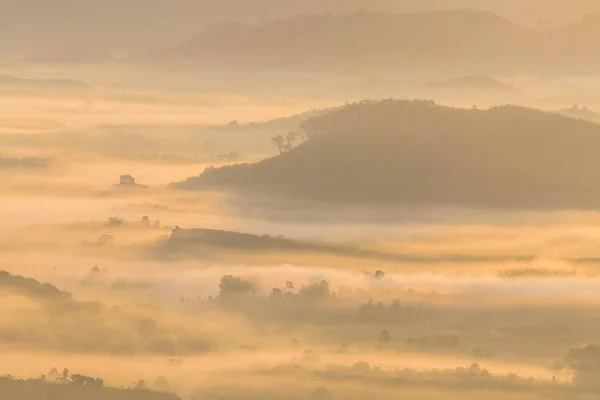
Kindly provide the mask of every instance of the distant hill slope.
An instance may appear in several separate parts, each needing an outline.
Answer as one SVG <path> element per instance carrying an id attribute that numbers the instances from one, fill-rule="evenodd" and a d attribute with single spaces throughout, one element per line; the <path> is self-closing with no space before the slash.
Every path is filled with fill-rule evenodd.
<path id="1" fill-rule="evenodd" d="M 431 89 L 469 90 L 495 91 L 508 92 L 514 92 L 519 91 L 516 87 L 502 82 L 489 76 L 481 75 L 467 75 L 445 81 L 430 81 L 425 84 L 423 88 Z"/>
<path id="2" fill-rule="evenodd" d="M 198 330 L 167 322 L 159 315 L 153 314 L 154 318 L 164 321 L 161 325 L 161 336 L 147 335 L 148 331 L 140 330 L 140 325 L 148 316 L 143 305 L 123 307 L 117 313 L 114 306 L 98 302 L 77 300 L 69 293 L 60 290 L 50 284 L 44 284 L 33 279 L 13 275 L 0 270 L 0 305 L 3 320 L 11 323 L 0 323 L 0 336 L 3 349 L 19 348 L 24 350 L 60 352 L 64 354 L 143 355 L 163 356 L 204 354 L 214 348 L 211 338 L 198 336 Z M 47 387 L 42 381 L 36 389 L 37 396 L 25 397 L 26 387 L 20 386 L 22 382 L 0 382 L 0 399 L 103 399 L 153 399 L 176 400 L 174 396 L 137 392 L 125 391 L 117 393 L 107 390 L 91 393 L 80 388 L 61 388 Z M 98 268 L 93 268 L 80 280 L 80 284 L 89 288 L 102 287 L 116 293 L 131 290 L 144 290 L 150 288 L 140 281 L 118 279 L 114 281 Z M 7 390 L 16 390 L 14 397 L 9 396 Z M 12 389 L 1 387 L 2 383 L 11 385 Z M 12 372 L 3 370 L 0 374 Z"/>
<path id="3" fill-rule="evenodd" d="M 150 390 L 146 390 L 118 389 L 114 388 L 104 387 L 102 380 L 98 381 L 82 375 L 74 375 L 75 381 L 67 384 L 61 384 L 53 383 L 39 379 L 21 380 L 16 379 L 9 376 L 0 376 L 0 398 L 7 400 L 38 400 L 49 399 L 72 400 L 88 399 L 91 400 L 182 400 L 177 396 L 172 394 L 155 392 Z"/>
<path id="4" fill-rule="evenodd" d="M 159 256 L 173 257 L 198 256 L 203 257 L 223 251 L 230 252 L 239 252 L 245 256 L 249 254 L 281 253 L 292 254 L 313 254 L 328 255 L 356 259 L 365 259 L 389 262 L 410 263 L 463 262 L 504 262 L 508 261 L 523 262 L 530 262 L 533 257 L 526 255 L 503 255 L 437 254 L 433 255 L 405 254 L 357 247 L 352 245 L 334 244 L 316 241 L 297 240 L 278 236 L 260 235 L 231 231 L 207 229 L 175 229 L 169 238 L 159 243 L 155 250 Z"/>
<path id="5" fill-rule="evenodd" d="M 228 125 L 215 125 L 207 127 L 209 130 L 224 131 L 231 131 L 235 132 L 242 131 L 249 133 L 256 132 L 272 132 L 285 133 L 300 129 L 301 124 L 310 118 L 324 114 L 327 111 L 319 110 L 310 110 L 302 113 L 290 116 L 278 118 L 272 120 L 257 122 L 253 122 L 245 124 L 239 124 L 235 121 L 230 122 Z"/>
<path id="6" fill-rule="evenodd" d="M 205 30 L 202 34 L 149 57 L 159 60 L 194 60 L 203 64 L 240 67 L 347 72 L 384 70 L 397 72 L 403 70 L 473 70 L 489 72 L 539 72 L 541 67 L 546 71 L 582 70 L 595 71 L 600 63 L 600 54 L 594 51 L 596 38 L 600 37 L 600 18 L 588 17 L 577 23 L 557 28 L 539 30 L 517 25 L 490 12 L 469 10 L 423 12 L 411 14 L 396 14 L 360 12 L 338 15 L 306 15 L 254 25 L 236 23 L 215 25 Z"/>
<path id="7" fill-rule="evenodd" d="M 49 160 L 38 158 L 19 158 L 7 156 L 0 155 L 0 170 L 10 170 L 21 169 L 25 170 L 34 169 L 40 169 L 44 168 L 48 166 Z"/>
<path id="8" fill-rule="evenodd" d="M 573 107 L 562 109 L 557 111 L 559 114 L 573 118 L 580 119 L 600 124 L 600 113 L 596 112 L 585 107 L 573 106 Z"/>
<path id="9" fill-rule="evenodd" d="M 25 62 L 44 64 L 85 64 L 108 63 L 114 61 L 114 58 L 105 52 L 94 50 L 61 50 L 57 51 L 46 51 L 33 53 L 24 58 Z"/>
<path id="10" fill-rule="evenodd" d="M 77 91 L 85 91 L 93 89 L 86 84 L 80 81 L 68 79 L 29 79 L 0 74 L 0 90 L 4 89 L 26 91 L 60 90 Z"/>
<path id="11" fill-rule="evenodd" d="M 59 301 L 67 301 L 71 300 L 71 294 L 66 292 L 61 291 L 54 286 L 48 283 L 42 283 L 34 279 L 13 275 L 5 271 L 0 270 L 0 293 L 4 290 L 8 290 L 44 300 Z"/>
<path id="12" fill-rule="evenodd" d="M 600 126 L 552 113 L 511 106 L 483 110 L 442 107 L 427 101 L 386 100 L 379 102 L 367 101 L 348 105 L 306 122 L 303 127 L 312 139 L 289 152 L 256 164 L 246 164 L 208 170 L 199 176 L 174 185 L 182 189 L 221 189 L 338 203 L 474 206 L 512 208 L 600 208 Z"/>

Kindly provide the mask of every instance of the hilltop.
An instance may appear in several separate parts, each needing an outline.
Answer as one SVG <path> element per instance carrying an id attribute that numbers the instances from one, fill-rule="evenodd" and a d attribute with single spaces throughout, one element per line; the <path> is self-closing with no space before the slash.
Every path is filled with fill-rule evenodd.
<path id="1" fill-rule="evenodd" d="M 425 84 L 423 88 L 430 89 L 468 90 L 496 91 L 505 92 L 515 92 L 520 90 L 514 86 L 485 75 L 467 75 L 445 81 L 430 81 Z"/>
<path id="2" fill-rule="evenodd" d="M 0 270 L 0 291 L 6 290 L 45 300 L 58 301 L 67 301 L 71 300 L 71 294 L 60 290 L 48 283 L 43 283 L 31 278 L 27 278 L 11 274 L 6 271 Z"/>
<path id="3" fill-rule="evenodd" d="M 598 208 L 600 204 L 600 185 L 597 178 L 600 164 L 596 149 L 600 147 L 600 126 L 553 113 L 513 106 L 498 107 L 487 110 L 449 108 L 427 101 L 384 100 L 379 102 L 367 101 L 347 105 L 305 122 L 302 127 L 311 139 L 290 151 L 255 164 L 243 164 L 208 170 L 201 175 L 176 184 L 176 188 L 192 190 L 214 189 L 342 204 L 444 205 L 470 207 L 531 208 Z"/>
<path id="4" fill-rule="evenodd" d="M 105 387 L 103 380 L 79 374 L 74 374 L 70 376 L 60 376 L 57 382 L 50 381 L 46 378 L 22 380 L 7 376 L 0 376 L 0 392 L 5 400 L 30 400 L 51 399 L 72 400 L 84 398 L 94 400 L 181 400 L 181 398 L 173 394 L 156 392 L 148 389 L 122 389 Z"/>
<path id="5" fill-rule="evenodd" d="M 559 114 L 573 118 L 580 119 L 600 124 L 600 113 L 589 109 L 586 107 L 582 107 L 575 105 L 568 108 L 562 109 L 557 111 Z"/>
<path id="6" fill-rule="evenodd" d="M 337 244 L 315 241 L 293 239 L 280 236 L 261 235 L 232 231 L 199 228 L 191 229 L 185 229 L 175 228 L 169 237 L 159 242 L 153 250 L 159 257 L 199 257 L 216 256 L 227 253 L 229 255 L 236 253 L 245 257 L 249 254 L 259 254 L 264 255 L 277 253 L 291 255 L 326 255 L 358 260 L 374 260 L 386 262 L 415 263 L 460 262 L 464 263 L 473 262 L 515 261 L 526 262 L 530 261 L 531 257 L 527 255 L 510 255 L 502 256 L 494 255 L 448 254 L 425 255 L 419 254 L 406 254 L 359 247 L 349 244 Z"/>

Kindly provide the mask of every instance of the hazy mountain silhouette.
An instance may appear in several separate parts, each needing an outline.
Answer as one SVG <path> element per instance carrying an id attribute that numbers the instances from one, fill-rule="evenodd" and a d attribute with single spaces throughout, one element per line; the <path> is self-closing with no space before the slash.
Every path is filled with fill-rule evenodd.
<path id="1" fill-rule="evenodd" d="M 45 300 L 60 301 L 67 301 L 71 299 L 71 294 L 60 290 L 48 283 L 43 283 L 31 278 L 26 278 L 21 276 L 13 275 L 5 271 L 0 270 L 0 290 L 8 290 Z"/>
<path id="2" fill-rule="evenodd" d="M 272 21 L 261 25 L 229 24 L 214 25 L 198 36 L 169 50 L 166 54 L 171 59 L 197 59 L 202 62 L 275 68 L 314 69 L 359 69 L 385 65 L 389 69 L 416 65 L 446 57 L 448 62 L 461 60 L 472 62 L 473 58 L 492 57 L 516 50 L 515 46 L 528 34 L 528 30 L 490 13 L 477 11 L 446 11 L 396 15 L 361 12 L 339 15 L 312 15 Z M 489 47 L 490 42 L 496 43 L 493 47 Z"/>
<path id="3" fill-rule="evenodd" d="M 509 92 L 519 91 L 516 87 L 485 75 L 467 75 L 445 81 L 430 81 L 425 84 L 423 88 L 432 89 L 466 90 L 496 91 Z"/>
<path id="4" fill-rule="evenodd" d="M 278 253 L 295 254 L 323 254 L 354 259 L 367 259 L 390 262 L 413 263 L 460 262 L 500 262 L 513 261 L 528 262 L 532 260 L 532 256 L 524 255 L 500 255 L 439 254 L 435 255 L 405 254 L 362 248 L 350 245 L 327 243 L 323 242 L 292 239 L 280 236 L 260 235 L 231 231 L 208 229 L 180 229 L 176 228 L 166 240 L 160 242 L 154 250 L 162 257 L 200 256 L 205 257 L 211 254 L 238 252 L 243 255 L 252 254 Z"/>
<path id="5" fill-rule="evenodd" d="M 198 36 L 155 56 L 162 60 L 191 60 L 206 65 L 321 71 L 328 70 L 342 71 L 379 70 L 395 71 L 411 69 L 437 70 L 441 71 L 475 69 L 479 71 L 511 73 L 540 70 L 541 66 L 550 71 L 576 70 L 591 71 L 600 64 L 600 53 L 593 51 L 595 38 L 600 36 L 600 18 L 588 17 L 575 24 L 549 29 L 534 29 L 518 25 L 489 12 L 469 10 L 423 12 L 411 14 L 396 14 L 360 12 L 338 15 L 303 15 L 289 19 L 276 20 L 258 25 L 235 23 L 213 25 Z"/>
<path id="6" fill-rule="evenodd" d="M 595 0 L 383 0 L 253 0 L 170 0 L 103 0 L 52 0 L 9 0 L 4 2 L 0 19 L 0 29 L 4 39 L 0 52 L 16 53 L 22 56 L 30 52 L 69 49 L 93 49 L 111 52 L 115 51 L 140 49 L 171 44 L 196 33 L 208 25 L 224 21 L 237 21 L 250 23 L 291 17 L 298 14 L 333 13 L 345 13 L 360 10 L 391 12 L 415 12 L 463 8 L 474 8 L 494 12 L 513 21 L 535 26 L 537 21 L 546 21 L 551 25 L 578 19 L 584 12 L 600 12 L 600 4 Z"/>
<path id="7" fill-rule="evenodd" d="M 299 130 L 301 124 L 312 117 L 320 115 L 326 112 L 322 110 L 311 110 L 302 113 L 286 117 L 277 118 L 272 120 L 257 122 L 253 122 L 245 124 L 238 124 L 237 121 L 232 121 L 226 125 L 222 125 L 210 126 L 208 129 L 220 131 L 247 131 L 245 132 L 262 131 L 285 132 Z"/>
<path id="8" fill-rule="evenodd" d="M 94 50 L 79 50 L 67 49 L 69 50 L 45 51 L 32 53 L 25 57 L 24 61 L 33 63 L 50 64 L 86 64 L 105 63 L 114 61 L 114 58 L 105 52 Z"/>
<path id="9" fill-rule="evenodd" d="M 89 85 L 77 80 L 63 79 L 29 79 L 0 74 L 0 90 L 5 89 L 11 90 L 28 91 L 58 90 L 79 91 L 84 91 L 92 89 Z"/>
<path id="10" fill-rule="evenodd" d="M 17 158 L 8 156 L 4 156 L 0 155 L 0 170 L 13 169 L 23 169 L 27 170 L 32 169 L 40 169 L 48 167 L 49 160 L 45 159 L 37 158 Z"/>
<path id="11" fill-rule="evenodd" d="M 571 107 L 563 109 L 557 111 L 559 114 L 573 118 L 580 119 L 600 124 L 600 113 L 591 110 L 586 107 L 581 107 L 576 105 Z"/>
<path id="12" fill-rule="evenodd" d="M 181 398 L 173 394 L 158 392 L 145 388 L 141 389 L 105 387 L 102 379 L 89 377 L 79 374 L 69 374 L 69 370 L 65 370 L 64 375 L 60 374 L 56 381 L 50 381 L 47 377 L 23 380 L 14 378 L 10 376 L 0 376 L 0 392 L 5 400 L 33 400 L 50 399 L 73 400 L 85 398 L 93 400 L 181 400 Z"/>
<path id="13" fill-rule="evenodd" d="M 291 151 L 256 164 L 245 164 L 207 170 L 200 176 L 175 185 L 183 189 L 226 189 L 294 198 L 343 203 L 442 205 L 525 208 L 600 208 L 600 185 L 597 178 L 600 162 L 596 149 L 600 147 L 600 126 L 556 114 L 513 106 L 498 107 L 487 110 L 461 109 L 438 106 L 431 102 L 386 100 L 379 102 L 367 101 L 348 105 L 306 122 L 303 127 L 311 139 Z"/>

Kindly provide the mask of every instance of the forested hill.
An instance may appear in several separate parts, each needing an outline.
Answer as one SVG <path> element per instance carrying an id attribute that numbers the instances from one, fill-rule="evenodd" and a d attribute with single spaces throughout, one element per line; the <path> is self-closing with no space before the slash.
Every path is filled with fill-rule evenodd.
<path id="1" fill-rule="evenodd" d="M 547 112 L 512 106 L 506 106 L 484 110 L 443 107 L 428 101 L 385 100 L 380 102 L 368 101 L 347 105 L 305 122 L 302 127 L 312 139 L 281 155 L 255 164 L 244 164 L 209 170 L 174 186 L 183 189 L 224 189 L 247 193 L 286 196 L 290 198 L 342 203 L 442 205 L 513 208 L 574 208 L 595 209 L 600 207 L 600 125 Z"/>
<path id="2" fill-rule="evenodd" d="M 38 379 L 22 380 L 7 376 L 0 376 L 0 398 L 4 400 L 80 400 L 84 399 L 89 400 L 182 400 L 177 396 L 172 394 L 155 392 L 147 389 L 120 389 L 105 387 L 102 380 L 76 374 L 60 377 L 65 381 L 50 382 L 46 377 Z"/>
<path id="3" fill-rule="evenodd" d="M 67 301 L 71 300 L 72 296 L 70 293 L 61 291 L 54 286 L 48 283 L 43 283 L 31 278 L 26 278 L 21 276 L 13 275 L 6 271 L 0 270 L 0 295 L 3 290 L 16 292 L 29 296 L 45 300 L 58 301 Z"/>

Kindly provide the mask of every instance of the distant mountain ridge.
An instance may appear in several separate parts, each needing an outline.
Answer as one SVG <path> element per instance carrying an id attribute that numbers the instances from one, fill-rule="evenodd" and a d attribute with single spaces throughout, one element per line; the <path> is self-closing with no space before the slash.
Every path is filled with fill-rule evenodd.
<path id="1" fill-rule="evenodd" d="M 576 105 L 569 108 L 567 108 L 556 111 L 559 114 L 573 118 L 580 119 L 600 124 L 600 113 L 589 109 L 586 107 L 580 107 Z"/>
<path id="2" fill-rule="evenodd" d="M 57 301 L 68 301 L 72 298 L 71 294 L 60 290 L 48 283 L 42 283 L 34 279 L 11 274 L 6 271 L 0 270 L 0 289 L 5 289 L 10 290 L 38 298 L 43 299 Z"/>
<path id="3" fill-rule="evenodd" d="M 238 21 L 252 23 L 268 20 L 287 18 L 300 14 L 345 13 L 362 10 L 401 13 L 463 8 L 475 8 L 494 12 L 513 21 L 534 27 L 539 20 L 541 25 L 554 26 L 575 20 L 585 13 L 600 12 L 600 4 L 595 0 L 359 0 L 222 0 L 218 1 L 180 0 L 77 0 L 12 0 L 4 6 L 0 15 L 0 30 L 3 34 L 4 42 L 0 49 L 21 56 L 34 52 L 67 49 L 90 49 L 109 52 L 125 50 L 133 51 L 171 44 L 191 35 L 212 24 L 222 21 Z"/>
<path id="4" fill-rule="evenodd" d="M 445 81 L 429 81 L 423 86 L 428 89 L 474 90 L 512 92 L 520 91 L 516 87 L 485 75 L 471 74 L 473 75 L 466 75 Z"/>
<path id="5" fill-rule="evenodd" d="M 514 208 L 524 209 L 561 208 L 600 209 L 600 161 L 596 149 L 600 148 L 600 126 L 589 122 L 565 117 L 557 114 L 519 107 L 507 106 L 484 110 L 443 107 L 427 101 L 384 100 L 379 102 L 367 101 L 348 105 L 307 121 L 302 127 L 312 138 L 291 151 L 255 164 L 244 164 L 208 170 L 201 175 L 179 183 L 175 187 L 189 190 L 220 189 L 271 196 L 344 204 L 379 204 Z"/>
<path id="6" fill-rule="evenodd" d="M 600 36 L 600 17 L 589 16 L 577 23 L 550 29 L 535 29 L 517 25 L 490 12 L 471 10 L 452 10 L 448 11 L 432 11 L 409 14 L 395 14 L 364 12 L 335 15 L 306 15 L 255 25 L 234 23 L 213 25 L 194 38 L 154 56 L 161 59 L 192 61 L 208 65 L 318 71 L 333 70 L 344 72 L 350 71 L 401 70 L 424 68 L 436 70 L 463 69 L 468 67 L 472 70 L 514 72 L 533 71 L 543 66 L 547 69 L 559 71 L 576 69 L 589 71 L 600 65 L 600 54 L 594 51 L 596 38 Z"/>
<path id="7" fill-rule="evenodd" d="M 85 91 L 93 89 L 88 85 L 80 81 L 71 79 L 30 79 L 0 74 L 0 89 L 26 90 L 24 91 L 54 90 Z"/>
<path id="8" fill-rule="evenodd" d="M 282 253 L 289 254 L 315 254 L 335 256 L 358 260 L 367 259 L 389 262 L 410 263 L 467 262 L 501 262 L 512 261 L 529 262 L 533 258 L 528 255 L 506 255 L 502 256 L 494 255 L 450 254 L 425 255 L 398 253 L 358 247 L 351 245 L 292 239 L 280 236 L 260 235 L 231 231 L 199 228 L 191 229 L 184 229 L 176 228 L 168 238 L 161 242 L 153 250 L 162 257 L 177 257 L 186 256 L 207 258 L 211 253 L 226 252 L 230 254 L 236 252 L 243 255 L 252 254 Z"/>

